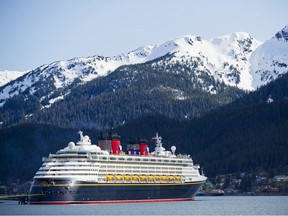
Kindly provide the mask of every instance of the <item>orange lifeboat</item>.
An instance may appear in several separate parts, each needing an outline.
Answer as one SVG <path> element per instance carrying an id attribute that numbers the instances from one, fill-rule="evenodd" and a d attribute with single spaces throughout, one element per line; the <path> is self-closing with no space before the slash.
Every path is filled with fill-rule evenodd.
<path id="1" fill-rule="evenodd" d="M 106 181 L 113 181 L 114 180 L 114 176 L 112 175 L 106 175 Z"/>
<path id="2" fill-rule="evenodd" d="M 139 181 L 139 176 L 135 175 L 133 175 L 132 178 L 133 181 Z"/>
<path id="3" fill-rule="evenodd" d="M 159 181 L 160 180 L 160 176 L 156 175 L 157 176 L 154 176 L 155 181 Z"/>
<path id="4" fill-rule="evenodd" d="M 116 181 L 121 181 L 123 179 L 122 175 L 116 175 L 115 177 Z"/>
<path id="5" fill-rule="evenodd" d="M 130 181 L 131 180 L 131 176 L 129 175 L 125 175 L 124 178 L 125 181 Z"/>
<path id="6" fill-rule="evenodd" d="M 176 181 L 180 181 L 181 179 L 181 177 L 177 175 L 175 178 Z"/>
<path id="7" fill-rule="evenodd" d="M 163 181 L 167 181 L 167 176 L 161 176 L 161 180 Z"/>
<path id="8" fill-rule="evenodd" d="M 149 183 L 150 182 L 153 181 L 153 176 L 149 175 L 148 178 Z"/>
<path id="9" fill-rule="evenodd" d="M 143 175 L 141 175 L 140 178 L 141 181 L 146 181 L 147 180 L 147 176 Z"/>

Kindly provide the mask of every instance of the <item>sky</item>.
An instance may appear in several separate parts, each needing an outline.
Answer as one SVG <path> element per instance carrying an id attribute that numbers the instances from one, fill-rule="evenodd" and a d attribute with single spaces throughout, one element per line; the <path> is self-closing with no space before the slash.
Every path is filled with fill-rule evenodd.
<path id="1" fill-rule="evenodd" d="M 147 45 L 160 44 L 183 35 L 199 35 L 205 40 L 235 32 L 248 32 L 253 37 L 263 42 L 269 39 L 288 24 L 288 0 L 0 0 L 0 70 L 26 71 L 34 69 L 44 64 L 48 64 L 60 60 L 66 60 L 76 57 L 86 57 L 96 55 L 101 55 L 109 57 L 128 52 Z"/>

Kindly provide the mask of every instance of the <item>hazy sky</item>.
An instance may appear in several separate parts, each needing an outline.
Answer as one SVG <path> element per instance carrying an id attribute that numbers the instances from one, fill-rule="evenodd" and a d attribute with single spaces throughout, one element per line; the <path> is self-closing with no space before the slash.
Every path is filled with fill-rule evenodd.
<path id="1" fill-rule="evenodd" d="M 0 0 L 0 70 L 30 70 L 44 64 L 48 64 L 58 60 L 67 60 L 74 57 L 84 57 L 96 55 L 112 56 L 128 52 L 145 45 L 161 43 L 179 36 L 188 34 L 199 35 L 204 39 L 208 39 L 239 31 L 249 32 L 253 37 L 261 41 L 269 40 L 278 31 L 288 24 L 288 0 Z"/>

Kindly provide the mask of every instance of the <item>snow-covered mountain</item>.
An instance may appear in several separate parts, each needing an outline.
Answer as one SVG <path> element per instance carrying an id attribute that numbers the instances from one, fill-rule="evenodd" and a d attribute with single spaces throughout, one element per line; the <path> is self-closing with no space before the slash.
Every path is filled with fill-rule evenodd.
<path id="1" fill-rule="evenodd" d="M 52 104 L 59 99 L 62 99 L 66 94 L 70 92 L 70 87 L 74 85 L 83 84 L 100 76 L 105 76 L 120 66 L 125 65 L 144 63 L 167 53 L 158 53 L 152 51 L 158 46 L 147 46 L 135 50 L 126 54 L 121 54 L 111 58 L 110 57 L 96 56 L 84 58 L 76 58 L 65 61 L 60 61 L 54 62 L 48 65 L 43 65 L 31 71 L 21 78 L 17 79 L 0 89 L 0 106 L 3 106 L 6 100 L 16 95 L 23 94 L 27 95 L 27 96 L 41 93 L 41 101 L 49 99 L 49 104 Z"/>
<path id="2" fill-rule="evenodd" d="M 3 70 L 5 71 L 0 71 L 0 87 L 3 86 L 11 81 L 12 81 L 23 75 L 29 71 L 13 71 Z"/>
<path id="3" fill-rule="evenodd" d="M 255 88 L 267 83 L 288 72 L 288 25 L 280 31 L 276 33 L 274 37 L 264 43 L 255 50 L 252 55 L 250 59 L 250 71 L 253 78 L 252 86 Z"/>
<path id="4" fill-rule="evenodd" d="M 162 44 L 145 46 L 130 52 L 113 57 L 96 56 L 84 58 L 76 58 L 65 61 L 59 61 L 46 65 L 41 66 L 32 71 L 0 88 L 0 106 L 4 105 L 7 99 L 11 98 L 16 95 L 23 95 L 25 98 L 35 94 L 39 98 L 42 105 L 48 107 L 56 101 L 64 97 L 69 94 L 72 88 L 90 81 L 101 76 L 105 76 L 111 73 L 120 66 L 143 63 L 153 60 L 160 59 L 154 62 L 155 66 L 162 64 L 168 65 L 182 64 L 194 70 L 198 77 L 198 82 L 204 82 L 202 75 L 204 73 L 228 85 L 247 90 L 253 90 L 258 86 L 265 84 L 270 80 L 275 78 L 281 74 L 287 72 L 287 63 L 288 65 L 287 55 L 288 51 L 287 26 L 272 38 L 263 44 L 244 32 L 238 32 L 208 40 L 204 40 L 199 36 L 186 35 L 166 42 Z M 216 95 L 218 93 L 213 90 L 213 85 L 202 89 Z M 159 58 L 168 54 L 172 56 L 169 61 Z M 174 71 L 174 73 L 181 73 L 184 71 Z"/>
<path id="5" fill-rule="evenodd" d="M 252 78 L 249 72 L 249 67 L 250 65 L 249 60 L 251 53 L 262 43 L 251 37 L 248 33 L 242 32 L 237 32 L 225 36 L 219 37 L 209 40 L 202 40 L 200 36 L 195 36 L 187 35 L 165 43 L 157 47 L 156 51 L 158 49 L 162 51 L 165 50 L 171 53 L 174 53 L 174 56 L 169 63 L 172 64 L 178 63 L 185 64 L 189 67 L 194 67 L 198 72 L 200 80 L 201 73 L 205 72 L 218 80 L 222 81 L 226 84 L 232 86 L 237 86 L 242 89 L 253 90 L 253 87 L 251 86 Z M 160 53 L 160 51 L 156 52 Z"/>

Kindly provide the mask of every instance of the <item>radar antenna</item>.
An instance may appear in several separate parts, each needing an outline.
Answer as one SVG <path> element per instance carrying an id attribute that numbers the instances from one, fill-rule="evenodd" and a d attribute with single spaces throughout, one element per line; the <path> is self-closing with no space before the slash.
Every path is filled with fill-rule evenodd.
<path id="1" fill-rule="evenodd" d="M 83 133 L 80 129 L 78 132 L 78 133 L 80 136 L 80 141 L 83 142 L 84 136 L 83 138 Z"/>

